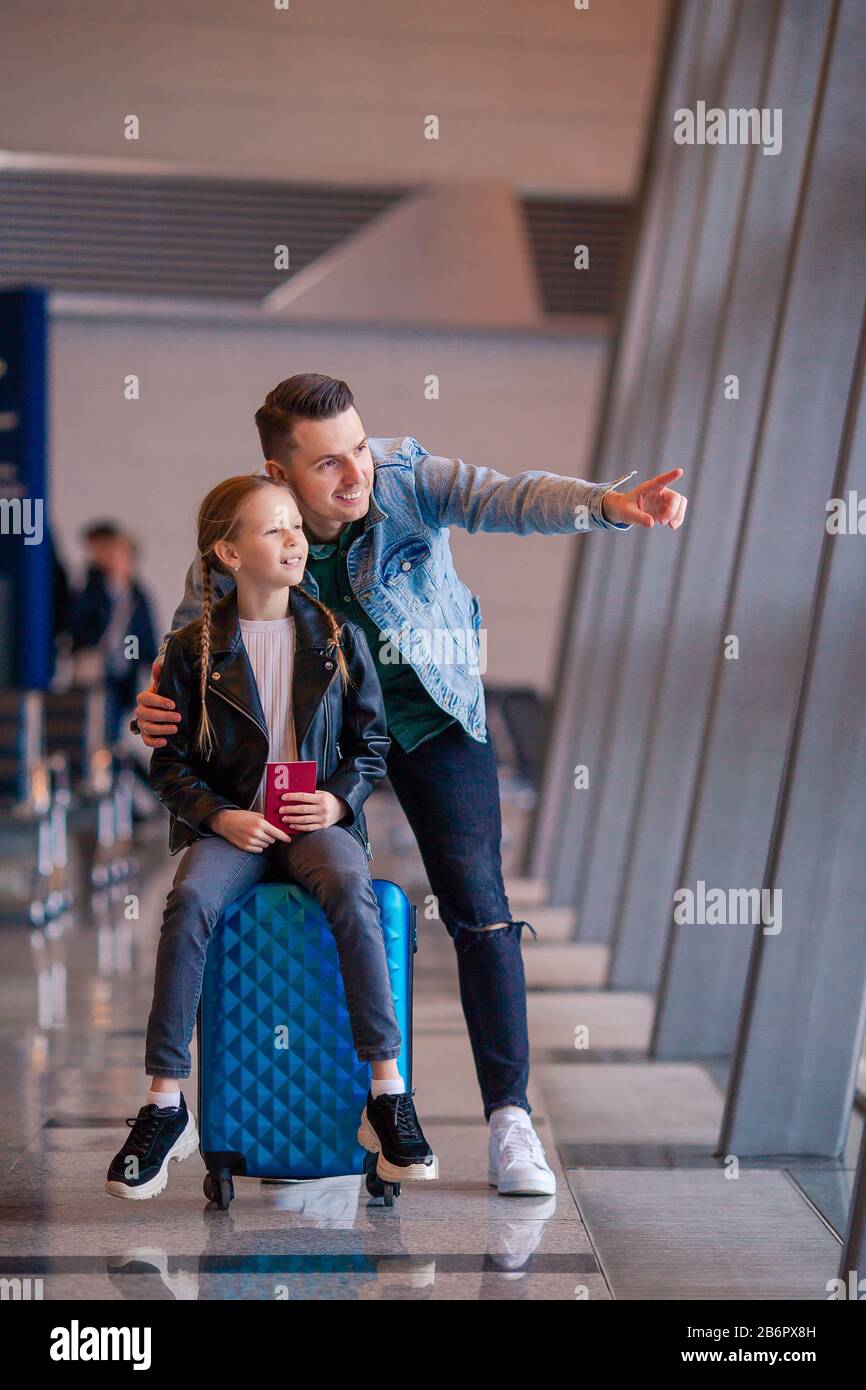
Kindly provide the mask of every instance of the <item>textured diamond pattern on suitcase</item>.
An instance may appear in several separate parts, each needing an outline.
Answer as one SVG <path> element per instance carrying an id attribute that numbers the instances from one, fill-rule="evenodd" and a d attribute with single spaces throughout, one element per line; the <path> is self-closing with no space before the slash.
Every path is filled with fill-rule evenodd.
<path id="1" fill-rule="evenodd" d="M 367 1093 L 370 1069 L 355 1054 L 336 946 L 330 927 L 316 901 L 295 884 L 259 883 L 226 909 L 212 936 L 206 959 L 199 1019 L 199 1124 L 202 1152 L 240 1155 L 235 1171 L 253 1176 L 311 1178 L 363 1172 L 364 1151 L 355 1136 Z M 392 882 L 373 880 L 381 917 L 393 998 L 404 1045 L 397 1065 L 410 1088 L 411 1048 L 412 908 L 404 892 Z M 288 1046 L 277 1046 L 280 1028 L 288 1028 Z"/>

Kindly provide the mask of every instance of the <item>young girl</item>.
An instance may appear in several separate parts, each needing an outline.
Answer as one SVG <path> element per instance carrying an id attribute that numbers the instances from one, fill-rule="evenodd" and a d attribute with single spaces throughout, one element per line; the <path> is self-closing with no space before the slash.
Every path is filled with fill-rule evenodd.
<path id="1" fill-rule="evenodd" d="M 357 1137 L 367 1150 L 378 1151 L 378 1176 L 390 1180 L 436 1178 L 438 1169 L 396 1065 L 403 1044 L 393 1005 L 378 906 L 371 884 L 363 803 L 386 769 L 384 756 L 389 746 L 381 690 L 364 632 L 300 589 L 308 548 L 294 494 L 287 485 L 256 475 L 229 478 L 206 495 L 198 515 L 198 545 L 203 577 L 203 616 L 171 635 L 157 689 L 175 702 L 180 726 L 152 756 L 150 780 L 171 814 L 170 851 L 186 848 L 167 898 L 157 955 L 153 1001 L 146 1035 L 145 1068 L 151 1082 L 130 1134 L 110 1165 L 105 1189 L 114 1196 L 143 1200 L 165 1189 L 169 1161 L 186 1157 L 199 1146 L 196 1127 L 177 1082 L 190 1075 L 190 1052 L 209 938 L 225 907 L 261 878 L 293 879 L 317 898 L 335 935 L 356 1053 L 371 1064 L 372 1078 Z M 264 764 L 301 759 L 317 763 L 317 791 L 283 794 L 283 831 L 263 818 Z M 215 570 L 235 576 L 236 588 L 215 603 L 210 574 Z"/>

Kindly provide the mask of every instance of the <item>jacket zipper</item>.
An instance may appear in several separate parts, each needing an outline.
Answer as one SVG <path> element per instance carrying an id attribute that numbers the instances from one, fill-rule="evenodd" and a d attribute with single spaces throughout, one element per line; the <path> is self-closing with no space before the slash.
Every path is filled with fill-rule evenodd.
<path id="1" fill-rule="evenodd" d="M 260 730 L 269 741 L 269 736 L 261 724 L 240 705 L 211 682 L 208 687 L 211 691 L 254 723 L 255 727 Z M 259 789 L 258 786 L 247 809 L 251 810 L 257 799 Z"/>
<path id="2" fill-rule="evenodd" d="M 253 722 L 258 729 L 262 732 L 265 737 L 269 739 L 268 731 L 250 714 L 237 702 L 227 695 L 216 685 L 210 684 L 209 689 L 236 709 Z"/>
<path id="3" fill-rule="evenodd" d="M 325 740 L 325 750 L 326 758 L 329 754 L 330 748 L 330 725 L 328 701 L 328 687 L 325 691 L 323 702 L 324 708 Z"/>
<path id="4" fill-rule="evenodd" d="M 326 690 L 324 701 L 325 733 L 325 745 L 327 751 L 329 748 L 330 724 L 328 702 L 328 695 Z M 347 827 L 350 833 L 353 833 L 365 849 L 368 859 L 372 859 L 372 853 L 369 840 L 363 839 L 359 830 L 354 826 Z M 342 757 L 338 741 L 335 745 L 339 759 Z"/>

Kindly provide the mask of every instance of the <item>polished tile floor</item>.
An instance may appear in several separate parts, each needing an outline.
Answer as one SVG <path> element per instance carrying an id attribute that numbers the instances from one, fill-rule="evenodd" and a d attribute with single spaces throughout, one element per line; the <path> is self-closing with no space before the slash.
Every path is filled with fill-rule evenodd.
<path id="1" fill-rule="evenodd" d="M 199 1155 L 172 1166 L 166 1192 L 148 1203 L 123 1203 L 103 1193 L 105 1171 L 143 1097 L 142 1051 L 161 908 L 174 865 L 163 848 L 164 826 L 159 822 L 140 851 L 139 920 L 124 920 L 124 892 L 40 933 L 11 927 L 0 933 L 0 1277 L 38 1278 L 43 1299 L 156 1300 L 295 1299 L 621 1299 L 826 1298 L 824 1284 L 835 1275 L 850 1188 L 856 1125 L 844 1160 L 789 1169 L 744 1166 L 737 1182 L 728 1181 L 712 1155 L 723 1102 L 718 1076 L 700 1066 L 646 1061 L 653 1002 L 643 994 L 603 993 L 604 948 L 569 942 L 567 913 L 529 905 L 531 889 L 511 879 L 513 913 L 533 921 L 540 939 L 524 933 L 533 1065 L 529 1104 L 559 1185 L 555 1198 L 501 1198 L 486 1182 L 487 1135 L 458 997 L 454 951 L 442 925 L 419 919 L 414 1026 L 415 1104 L 441 1165 L 438 1183 L 407 1185 L 392 1209 L 369 1197 L 358 1176 L 275 1186 L 241 1178 L 228 1213 L 206 1209 Z M 418 902 L 426 891 L 417 852 L 387 791 L 369 805 L 376 875 L 401 881 Z M 505 865 L 516 861 L 525 812 L 506 804 Z M 590 1052 L 574 1049 L 574 1028 L 586 1023 L 594 1043 Z M 184 1089 L 194 1104 L 195 1072 Z"/>

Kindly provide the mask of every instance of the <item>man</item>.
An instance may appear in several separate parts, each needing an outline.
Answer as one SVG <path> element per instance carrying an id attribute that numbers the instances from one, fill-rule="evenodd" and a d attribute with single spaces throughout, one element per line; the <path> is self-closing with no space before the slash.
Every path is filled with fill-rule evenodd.
<path id="1" fill-rule="evenodd" d="M 431 455 L 413 438 L 368 439 L 347 384 L 324 376 L 303 373 L 281 382 L 255 415 L 268 475 L 286 479 L 295 491 L 310 546 L 304 588 L 363 626 L 376 662 L 392 741 L 388 757 L 388 776 L 417 840 L 440 916 L 456 947 L 460 990 L 489 1132 L 489 1182 L 504 1194 L 553 1194 L 556 1182 L 532 1123 L 526 1093 L 530 1061 L 520 934 L 527 921 L 513 921 L 502 881 L 500 807 L 495 752 L 485 724 L 485 702 L 478 661 L 479 601 L 455 574 L 447 528 L 454 524 L 471 531 L 567 533 L 581 528 L 628 529 L 633 525 L 680 527 L 687 501 L 668 486 L 683 470 L 656 476 L 627 493 L 538 470 L 508 477 L 492 469 Z M 152 688 L 138 697 L 137 723 L 149 746 L 162 746 L 160 735 L 178 728 L 171 702 L 155 694 L 159 657 Z M 188 571 L 185 594 L 173 620 L 173 630 L 199 616 L 202 578 L 195 564 Z M 220 594 L 232 583 L 220 578 Z"/>
<path id="2" fill-rule="evenodd" d="M 134 704 L 141 666 L 150 667 L 156 653 L 156 640 L 148 595 L 136 575 L 136 547 L 132 538 L 112 521 L 92 523 L 81 533 L 87 549 L 87 573 L 85 585 L 73 601 L 69 623 L 72 639 L 72 650 L 79 671 L 86 673 L 88 668 L 106 683 L 106 739 L 112 747 L 119 738 L 122 721 Z M 135 646 L 130 650 L 130 639 L 134 639 Z"/>

